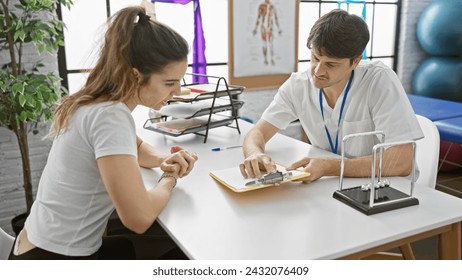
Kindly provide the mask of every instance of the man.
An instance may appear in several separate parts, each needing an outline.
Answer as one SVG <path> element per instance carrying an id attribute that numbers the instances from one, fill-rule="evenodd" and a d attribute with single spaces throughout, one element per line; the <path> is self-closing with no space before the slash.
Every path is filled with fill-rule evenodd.
<path id="1" fill-rule="evenodd" d="M 262 51 L 264 59 L 264 63 L 267 65 L 268 64 L 267 53 L 269 48 L 271 64 L 274 65 L 275 63 L 273 56 L 274 56 L 273 43 L 274 36 L 273 31 L 273 26 L 275 22 L 279 30 L 279 35 L 281 32 L 275 8 L 270 2 L 269 0 L 265 0 L 265 2 L 259 5 L 258 10 L 258 15 L 253 33 L 254 36 L 257 32 L 258 25 L 262 27 L 260 29 L 261 33 L 262 43 L 263 43 L 262 47 Z"/>
<path id="2" fill-rule="evenodd" d="M 265 154 L 265 145 L 273 135 L 298 118 L 312 145 L 337 154 L 341 153 L 340 143 L 345 135 L 362 132 L 384 131 L 387 142 L 421 139 L 423 134 L 403 88 L 395 73 L 388 67 L 378 61 L 370 62 L 361 61 L 363 51 L 369 40 L 367 24 L 359 17 L 342 10 L 334 10 L 318 19 L 312 29 L 307 40 L 307 46 L 311 51 L 311 65 L 309 71 L 294 73 L 280 88 L 274 99 L 255 126 L 246 136 L 243 145 L 245 160 L 240 166 L 243 177 L 260 177 L 265 173 L 275 170 L 275 164 L 269 155 Z M 377 137 L 364 138 L 356 137 L 347 147 L 345 154 L 350 158 L 345 163 L 344 177 L 365 177 L 371 175 L 372 147 L 379 142 Z M 391 147 L 384 152 L 382 176 L 404 176 L 409 174 L 412 166 L 412 144 Z M 327 158 L 313 158 L 305 157 L 287 167 L 288 170 L 302 168 L 312 175 L 301 181 L 308 183 L 324 176 L 340 176 L 340 160 Z"/>

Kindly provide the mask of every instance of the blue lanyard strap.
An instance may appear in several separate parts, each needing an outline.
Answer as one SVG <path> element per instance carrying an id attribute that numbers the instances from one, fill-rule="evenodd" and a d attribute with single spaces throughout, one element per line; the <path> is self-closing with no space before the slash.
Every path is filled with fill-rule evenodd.
<path id="1" fill-rule="evenodd" d="M 324 124 L 324 126 L 329 142 L 331 149 L 333 153 L 337 153 L 338 147 L 338 136 L 344 108 L 348 93 L 349 93 L 350 88 L 353 78 L 354 74 L 353 70 L 352 73 L 348 82 L 343 98 L 341 106 L 340 111 L 338 122 L 337 132 L 336 136 L 335 145 L 334 147 L 333 142 L 331 136 L 327 127 L 326 126 L 324 118 L 323 107 L 323 90 L 322 87 L 319 91 L 319 100 L 321 113 Z"/>

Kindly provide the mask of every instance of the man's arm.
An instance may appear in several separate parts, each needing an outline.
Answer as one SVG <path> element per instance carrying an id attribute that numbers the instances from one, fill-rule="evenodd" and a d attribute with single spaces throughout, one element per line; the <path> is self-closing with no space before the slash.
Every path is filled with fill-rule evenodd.
<path id="1" fill-rule="evenodd" d="M 265 154 L 265 144 L 277 133 L 279 129 L 266 121 L 261 119 L 257 123 L 247 134 L 244 139 L 243 146 L 243 150 L 245 158 L 244 162 L 240 166 L 241 172 L 244 177 L 260 178 L 262 175 L 261 170 L 268 172 L 270 172 L 276 169 L 275 163 L 269 156 Z"/>
<path id="2" fill-rule="evenodd" d="M 384 151 L 382 165 L 382 176 L 406 176 L 410 174 L 412 166 L 412 144 L 405 144 L 407 145 L 395 146 Z M 316 180 L 324 176 L 340 176 L 340 160 L 336 159 L 318 158 L 304 158 L 296 162 L 287 168 L 289 170 L 295 169 L 303 167 L 305 171 L 310 172 L 312 175 L 303 181 L 305 184 Z M 372 155 L 350 159 L 345 159 L 344 172 L 344 177 L 370 177 L 372 172 L 371 167 L 372 159 Z M 377 169 L 378 167 L 378 157 L 377 159 Z"/>

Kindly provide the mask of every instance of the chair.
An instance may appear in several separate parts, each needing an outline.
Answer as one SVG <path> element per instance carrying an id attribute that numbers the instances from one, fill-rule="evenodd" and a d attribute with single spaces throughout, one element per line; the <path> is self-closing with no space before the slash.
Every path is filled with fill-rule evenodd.
<path id="1" fill-rule="evenodd" d="M 416 161 L 419 171 L 419 176 L 416 182 L 417 187 L 424 186 L 435 188 L 437 176 L 439 156 L 440 138 L 438 130 L 435 124 L 427 118 L 419 115 L 415 115 L 418 121 L 424 135 L 425 137 L 416 141 Z M 401 259 L 414 260 L 415 258 L 410 242 L 399 247 L 402 255 L 386 252 L 379 253 L 365 258 L 366 259 Z"/>
<path id="2" fill-rule="evenodd" d="M 433 122 L 425 117 L 418 115 L 416 115 L 418 121 L 423 132 L 425 137 L 417 141 L 416 154 L 416 161 L 419 168 L 420 174 L 418 180 L 417 178 L 416 184 L 427 186 L 433 188 L 436 186 L 436 178 L 438 171 L 438 163 L 440 151 L 440 135 L 436 126 Z"/>
<path id="3" fill-rule="evenodd" d="M 419 171 L 419 176 L 416 181 L 416 185 L 424 186 L 428 187 L 435 188 L 437 177 L 439 156 L 440 144 L 440 136 L 437 127 L 432 121 L 425 117 L 420 115 L 415 115 L 418 121 L 424 135 L 425 137 L 416 141 L 416 161 Z M 399 247 L 400 250 L 404 259 L 414 260 L 415 258 L 410 242 Z"/>
<path id="4" fill-rule="evenodd" d="M 0 228 L 0 260 L 7 260 L 14 243 L 14 238 L 8 234 Z"/>
<path id="5" fill-rule="evenodd" d="M 418 121 L 425 137 L 417 141 L 416 142 L 416 160 L 418 168 L 419 168 L 420 174 L 416 182 L 416 184 L 427 186 L 434 188 L 436 184 L 439 157 L 440 143 L 440 136 L 438 130 L 436 126 L 432 121 L 425 117 L 418 115 L 416 115 Z"/>

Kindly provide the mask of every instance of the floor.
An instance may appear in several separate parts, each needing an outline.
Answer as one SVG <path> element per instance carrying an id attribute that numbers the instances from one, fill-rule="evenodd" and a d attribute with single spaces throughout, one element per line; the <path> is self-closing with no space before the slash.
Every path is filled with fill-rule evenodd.
<path id="1" fill-rule="evenodd" d="M 453 171 L 455 172 L 439 172 L 437 179 L 436 189 L 449 194 L 453 195 L 462 199 L 462 168 L 458 168 L 460 169 Z"/>
<path id="2" fill-rule="evenodd" d="M 440 152 L 439 172 L 438 173 L 437 180 L 436 189 L 442 191 L 460 198 L 462 198 L 462 145 L 459 145 L 445 141 L 441 141 Z M 445 160 L 441 160 L 442 157 Z"/>

